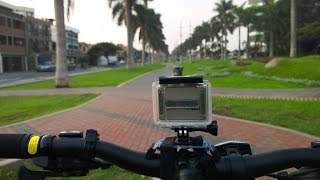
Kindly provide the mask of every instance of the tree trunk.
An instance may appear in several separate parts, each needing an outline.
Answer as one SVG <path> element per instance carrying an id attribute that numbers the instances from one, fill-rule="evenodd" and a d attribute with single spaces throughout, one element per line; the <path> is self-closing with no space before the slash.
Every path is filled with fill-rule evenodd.
<path id="1" fill-rule="evenodd" d="M 220 45 L 221 51 L 221 55 L 220 59 L 223 60 L 224 51 L 223 50 L 224 47 L 223 42 L 223 36 L 221 37 L 222 39 Z"/>
<path id="2" fill-rule="evenodd" d="M 152 49 L 151 64 L 154 64 L 154 49 Z"/>
<path id="3" fill-rule="evenodd" d="M 132 68 L 133 58 L 133 36 L 131 19 L 132 15 L 131 8 L 130 0 L 126 0 L 125 8 L 127 24 L 127 37 L 128 43 L 127 62 L 127 69 L 131 69 Z"/>
<path id="4" fill-rule="evenodd" d="M 297 55 L 297 49 L 296 45 L 297 47 L 296 30 L 296 0 L 291 0 L 291 31 L 290 48 L 290 57 L 296 57 Z"/>
<path id="5" fill-rule="evenodd" d="M 144 29 L 143 28 L 141 29 L 142 33 L 142 55 L 141 59 L 142 57 L 141 61 L 143 61 L 141 63 L 143 67 L 145 63 L 145 49 L 146 43 L 144 35 Z"/>
<path id="6" fill-rule="evenodd" d="M 250 34 L 249 24 L 247 27 L 247 36 L 246 51 L 246 57 L 248 60 L 250 56 L 249 55 L 250 51 L 249 53 L 250 45 L 250 39 L 249 32 Z"/>
<path id="7" fill-rule="evenodd" d="M 208 58 L 207 57 L 207 42 L 205 38 L 204 51 L 204 57 L 205 55 L 204 59 Z"/>
<path id="8" fill-rule="evenodd" d="M 241 54 L 241 27 L 239 23 L 239 38 L 238 51 L 238 60 L 240 60 Z"/>
<path id="9" fill-rule="evenodd" d="M 270 46 L 269 53 L 269 57 L 273 57 L 274 55 L 274 37 L 272 36 L 274 36 L 272 31 L 270 31 Z"/>
<path id="10" fill-rule="evenodd" d="M 66 49 L 65 45 L 66 45 L 65 38 L 65 34 L 64 13 L 64 1 L 62 0 L 54 0 L 55 13 L 56 25 L 57 36 L 56 47 L 56 62 L 55 87 L 60 88 L 69 86 L 68 81 L 68 75 L 66 57 Z"/>
<path id="11" fill-rule="evenodd" d="M 224 60 L 228 59 L 227 58 L 227 35 L 225 35 L 224 48 Z"/>
<path id="12" fill-rule="evenodd" d="M 146 65 L 145 64 L 145 45 L 146 47 L 145 41 L 146 40 L 142 39 L 142 66 Z"/>
<path id="13" fill-rule="evenodd" d="M 149 45 L 148 50 L 148 59 L 150 65 L 151 63 L 151 49 Z"/>

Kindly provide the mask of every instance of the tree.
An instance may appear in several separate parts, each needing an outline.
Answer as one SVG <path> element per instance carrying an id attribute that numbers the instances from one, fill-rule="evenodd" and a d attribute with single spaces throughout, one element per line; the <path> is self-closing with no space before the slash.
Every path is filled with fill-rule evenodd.
<path id="1" fill-rule="evenodd" d="M 296 57 L 297 55 L 297 45 L 296 28 L 296 20 L 297 22 L 296 16 L 297 18 L 296 13 L 296 0 L 291 0 L 291 18 L 290 20 L 291 24 L 290 28 L 291 26 L 290 36 L 291 34 L 290 39 L 290 57 Z"/>
<path id="2" fill-rule="evenodd" d="M 298 39 L 299 49 L 300 49 L 299 53 L 300 55 L 300 51 L 302 55 L 309 54 L 320 54 L 320 35 L 319 37 L 320 31 L 320 22 L 312 22 L 314 23 L 309 23 L 305 24 L 302 28 L 299 29 L 297 34 L 298 36 L 297 41 Z"/>
<path id="3" fill-rule="evenodd" d="M 69 86 L 68 77 L 68 72 L 66 59 L 65 34 L 64 12 L 64 1 L 62 0 L 54 0 L 55 15 L 56 25 L 57 34 L 56 51 L 56 71 L 55 78 L 56 76 L 55 83 L 55 87 L 60 88 Z M 70 11 L 70 7 L 72 7 L 72 2 L 73 1 L 69 0 L 67 1 L 68 5 L 68 9 L 67 13 L 69 17 Z"/>
<path id="4" fill-rule="evenodd" d="M 153 40 L 157 41 L 155 40 L 157 39 L 151 39 L 153 33 L 162 31 L 162 29 L 161 22 L 157 22 L 161 20 L 156 16 L 158 16 L 153 9 L 150 9 L 145 6 L 147 5 L 140 5 L 136 4 L 134 8 L 137 15 L 136 15 L 134 19 L 136 20 L 135 24 L 137 24 L 134 28 L 134 32 L 138 30 L 139 28 L 139 39 L 142 43 L 142 65 L 144 65 L 145 61 L 145 55 L 146 47 L 147 43 L 149 43 Z"/>
<path id="5" fill-rule="evenodd" d="M 223 57 L 220 59 L 226 59 L 227 53 L 227 38 L 228 32 L 232 34 L 235 27 L 234 25 L 235 17 L 233 11 L 234 6 L 232 0 L 226 1 L 228 0 L 221 0 L 220 3 L 215 3 L 217 7 L 214 10 L 218 12 L 218 14 L 216 17 L 216 21 L 220 22 L 222 27 L 221 28 L 222 39 L 223 43 L 222 47 L 223 51 Z"/>
<path id="6" fill-rule="evenodd" d="M 117 18 L 118 25 L 122 25 L 124 21 L 127 28 L 127 44 L 128 48 L 127 63 L 127 68 L 131 70 L 134 58 L 133 48 L 134 32 L 134 28 L 132 22 L 132 10 L 134 6 L 138 3 L 138 0 L 108 0 L 109 2 L 109 7 L 112 8 L 112 14 L 113 18 Z M 144 0 L 145 4 L 147 3 L 147 0 Z"/>
<path id="7" fill-rule="evenodd" d="M 104 42 L 103 43 L 99 43 L 92 46 L 87 53 L 90 57 L 98 58 L 98 57 L 102 56 L 102 55 L 106 57 L 108 61 L 108 65 L 109 63 L 109 61 L 108 56 L 113 55 L 115 55 L 119 49 L 117 46 L 112 43 Z"/>
<path id="8" fill-rule="evenodd" d="M 246 12 L 244 8 L 245 3 L 239 7 L 234 7 L 234 11 L 236 18 L 238 29 L 239 30 L 238 33 L 239 33 L 238 36 L 239 37 L 238 40 L 239 40 L 238 43 L 238 59 L 240 59 L 241 55 L 241 28 L 244 24 L 245 26 L 246 18 Z"/>

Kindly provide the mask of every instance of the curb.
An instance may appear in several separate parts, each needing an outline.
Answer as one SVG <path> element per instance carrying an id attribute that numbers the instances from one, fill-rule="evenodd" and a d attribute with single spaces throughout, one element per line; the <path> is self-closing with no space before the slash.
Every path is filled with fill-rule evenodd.
<path id="1" fill-rule="evenodd" d="M 284 100 L 301 101 L 320 101 L 320 98 L 300 97 L 286 97 L 268 96 L 261 96 L 239 95 L 235 95 L 217 94 L 213 94 L 213 96 L 223 97 L 228 98 L 247 99 L 252 99 L 269 100 Z"/>
<path id="2" fill-rule="evenodd" d="M 8 87 L 21 85 L 26 84 L 38 82 L 43 81 L 55 79 L 55 73 L 53 76 L 40 78 L 31 79 L 16 81 L 18 82 L 9 83 L 1 85 L 0 84 L 0 88 L 3 88 Z M 68 74 L 68 78 L 69 77 L 80 75 L 88 74 L 104 71 L 112 69 L 110 68 L 105 68 L 107 69 L 103 69 L 88 71 L 80 72 L 78 73 Z"/>
<path id="3" fill-rule="evenodd" d="M 153 72 L 158 71 L 162 69 L 164 68 L 162 68 L 160 69 L 158 69 L 150 71 L 140 75 L 133 78 L 118 85 L 115 87 L 119 88 L 137 79 L 141 77 L 152 73 Z"/>
<path id="4" fill-rule="evenodd" d="M 315 136 L 301 132 L 300 132 L 296 130 L 290 129 L 283 127 L 277 126 L 270 124 L 268 124 L 260 122 L 253 121 L 247 120 L 231 117 L 215 114 L 213 114 L 213 116 L 231 120 L 234 121 L 244 122 L 245 123 L 259 125 L 267 127 L 281 130 L 285 131 L 299 135 L 315 140 L 319 140 L 320 138 L 320 137 Z"/>
<path id="5" fill-rule="evenodd" d="M 12 163 L 13 163 L 23 160 L 21 159 L 4 159 L 6 160 L 1 160 L 0 163 L 0 167 L 6 166 Z"/>

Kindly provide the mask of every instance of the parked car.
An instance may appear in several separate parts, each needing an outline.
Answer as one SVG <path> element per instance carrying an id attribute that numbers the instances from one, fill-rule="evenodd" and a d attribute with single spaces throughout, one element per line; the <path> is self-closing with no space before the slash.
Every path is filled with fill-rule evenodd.
<path id="1" fill-rule="evenodd" d="M 56 68 L 55 64 L 51 61 L 47 61 L 43 63 L 38 65 L 36 68 L 37 71 L 40 72 L 53 72 L 57 69 Z"/>
<path id="2" fill-rule="evenodd" d="M 126 61 L 122 59 L 119 61 L 120 66 L 121 65 L 125 65 Z"/>

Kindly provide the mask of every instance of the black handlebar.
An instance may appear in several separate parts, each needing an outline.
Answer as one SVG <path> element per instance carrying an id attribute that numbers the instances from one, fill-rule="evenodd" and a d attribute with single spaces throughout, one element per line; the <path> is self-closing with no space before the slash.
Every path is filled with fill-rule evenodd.
<path id="1" fill-rule="evenodd" d="M 28 145 L 31 134 L 0 134 L 0 154 L 1 158 L 26 158 L 30 157 L 27 153 Z"/>
<path id="2" fill-rule="evenodd" d="M 301 166 L 320 167 L 320 148 L 299 148 L 297 149 L 288 149 L 248 156 L 234 155 L 223 157 L 214 163 L 216 167 L 217 172 L 222 179 L 232 179 L 253 178 L 262 176 L 269 173 L 278 171 L 292 167 Z M 34 136 L 26 134 L 0 134 L 0 158 L 18 158 L 23 159 L 40 156 L 85 157 L 89 155 L 85 147 L 85 139 L 81 138 L 60 138 L 52 136 Z M 106 160 L 115 165 L 136 173 L 156 177 L 160 177 L 160 158 L 157 156 L 151 160 L 146 159 L 144 153 L 137 152 L 109 143 L 101 141 L 97 141 L 94 151 L 95 153 L 95 157 Z M 35 137 L 39 137 L 38 141 Z M 36 146 L 36 149 L 31 150 Z"/>
<path id="3" fill-rule="evenodd" d="M 216 162 L 216 167 L 219 173 L 223 178 L 221 179 L 241 179 L 240 177 L 254 178 L 266 175 L 267 174 L 294 167 L 310 166 L 311 167 L 320 167 L 320 148 L 298 148 L 296 149 L 287 149 L 270 152 L 249 156 L 233 155 L 234 156 L 223 157 L 220 161 Z"/>

